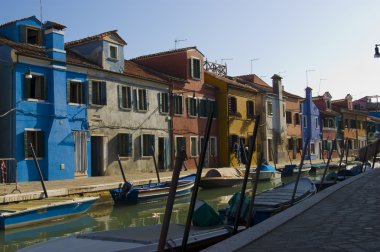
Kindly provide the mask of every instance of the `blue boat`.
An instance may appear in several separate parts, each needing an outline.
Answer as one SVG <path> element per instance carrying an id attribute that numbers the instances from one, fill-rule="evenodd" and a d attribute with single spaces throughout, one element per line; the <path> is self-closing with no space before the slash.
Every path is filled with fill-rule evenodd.
<path id="1" fill-rule="evenodd" d="M 135 186 L 127 182 L 121 187 L 109 191 L 115 203 L 116 204 L 134 204 L 143 202 L 156 201 L 167 197 L 169 193 L 171 182 L 170 182 L 152 183 Z M 196 174 L 191 174 L 180 178 L 179 177 L 176 194 L 176 197 L 182 196 L 190 194 L 191 191 L 194 185 Z"/>
<path id="2" fill-rule="evenodd" d="M 266 181 L 270 180 L 279 179 L 281 178 L 281 172 L 277 171 L 273 166 L 265 164 L 264 164 L 259 167 L 260 171 L 259 181 Z M 253 179 L 256 179 L 256 171 L 254 171 L 249 173 Z"/>
<path id="3" fill-rule="evenodd" d="M 50 198 L 46 198 L 39 200 L 34 200 L 12 204 L 2 205 L 0 208 L 0 229 L 4 230 L 33 224 L 38 222 L 42 222 L 82 213 L 88 210 L 91 205 L 100 197 L 73 197 L 59 198 L 54 197 Z"/>
<path id="4" fill-rule="evenodd" d="M 295 165 L 284 165 L 286 166 L 282 169 L 281 174 L 282 177 L 286 177 L 296 175 L 299 171 L 299 166 Z M 311 170 L 311 166 L 308 164 L 304 164 L 301 170 L 301 174 L 307 174 Z"/>

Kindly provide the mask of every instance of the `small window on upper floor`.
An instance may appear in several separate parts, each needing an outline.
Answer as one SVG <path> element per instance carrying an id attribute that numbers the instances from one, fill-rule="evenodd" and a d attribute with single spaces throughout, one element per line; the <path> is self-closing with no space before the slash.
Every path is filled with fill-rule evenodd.
<path id="1" fill-rule="evenodd" d="M 327 109 L 331 109 L 331 101 L 330 100 L 326 100 L 326 107 Z"/>
<path id="2" fill-rule="evenodd" d="M 36 28 L 27 27 L 26 30 L 26 41 L 28 44 L 39 45 L 40 45 L 40 30 Z"/>
<path id="3" fill-rule="evenodd" d="M 67 84 L 67 102 L 73 104 L 84 104 L 85 102 L 85 95 L 84 89 L 85 85 L 81 82 L 80 81 L 70 80 Z"/>
<path id="4" fill-rule="evenodd" d="M 273 106 L 272 102 L 267 102 L 267 114 L 269 115 L 273 115 Z"/>
<path id="5" fill-rule="evenodd" d="M 117 55 L 118 57 L 118 50 L 117 46 L 111 45 L 109 47 L 109 58 L 117 60 L 118 59 Z"/>
<path id="6" fill-rule="evenodd" d="M 159 110 L 160 112 L 165 114 L 169 113 L 169 94 L 167 93 L 159 93 Z"/>
<path id="7" fill-rule="evenodd" d="M 45 80 L 44 76 L 33 75 L 31 79 L 25 78 L 24 81 L 25 79 L 24 86 L 24 94 L 25 100 L 46 100 L 46 87 Z"/>
<path id="8" fill-rule="evenodd" d="M 237 113 L 237 98 L 233 96 L 229 96 L 228 99 L 228 104 L 230 115 L 236 115 Z"/>
<path id="9" fill-rule="evenodd" d="M 191 58 L 191 78 L 196 79 L 201 79 L 201 63 L 200 59 L 195 58 Z"/>
<path id="10" fill-rule="evenodd" d="M 91 96 L 90 103 L 94 105 L 107 105 L 106 86 L 106 82 L 98 81 L 92 81 L 90 87 L 89 85 L 90 90 L 89 92 Z"/>
<path id="11" fill-rule="evenodd" d="M 254 111 L 255 107 L 254 109 L 254 102 L 250 100 L 249 99 L 246 103 L 247 111 L 247 118 L 254 118 L 254 113 L 255 115 Z"/>
<path id="12" fill-rule="evenodd" d="M 286 111 L 286 123 L 288 124 L 292 124 L 292 112 L 290 111 Z"/>
<path id="13" fill-rule="evenodd" d="M 132 107 L 132 88 L 128 86 L 118 86 L 118 90 L 119 106 L 122 109 L 131 109 Z"/>

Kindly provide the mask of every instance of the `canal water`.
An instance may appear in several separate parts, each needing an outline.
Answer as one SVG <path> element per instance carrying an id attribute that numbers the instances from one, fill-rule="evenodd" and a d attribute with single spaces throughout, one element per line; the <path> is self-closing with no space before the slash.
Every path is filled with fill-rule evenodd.
<path id="1" fill-rule="evenodd" d="M 21 248 L 53 238 L 67 236 L 75 234 L 109 230 L 158 224 L 162 223 L 165 210 L 166 201 L 160 201 L 158 202 L 124 206 L 114 206 L 110 196 L 105 196 L 98 200 L 96 204 L 85 214 L 77 216 L 49 222 L 5 231 L 0 231 L 0 251 L 15 251 Z M 199 190 L 198 199 L 206 201 L 210 205 L 216 210 L 226 207 L 229 200 L 235 192 L 240 191 L 242 187 L 239 186 L 231 188 Z M 172 223 L 176 223 L 185 224 L 189 205 L 190 197 L 176 199 L 171 218 Z M 258 184 L 258 192 L 266 190 L 295 179 L 295 176 L 287 178 L 283 178 L 272 181 L 263 181 Z M 251 190 L 252 186 L 248 185 L 248 190 Z"/>

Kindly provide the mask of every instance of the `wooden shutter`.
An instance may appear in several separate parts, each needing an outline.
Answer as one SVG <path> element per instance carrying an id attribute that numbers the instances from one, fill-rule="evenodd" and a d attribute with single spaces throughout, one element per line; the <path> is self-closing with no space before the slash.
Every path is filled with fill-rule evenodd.
<path id="1" fill-rule="evenodd" d="M 128 137 L 127 141 L 128 139 L 127 145 L 128 143 L 127 147 L 128 146 L 127 152 L 127 156 L 131 157 L 132 155 L 133 142 L 132 141 L 132 134 L 127 134 L 127 139 Z"/>
<path id="2" fill-rule="evenodd" d="M 36 156 L 40 158 L 44 157 L 44 133 L 41 131 L 37 131 L 36 134 L 36 146 L 34 146 L 35 148 Z"/>
<path id="3" fill-rule="evenodd" d="M 163 100 L 165 99 L 162 99 L 163 93 L 159 93 L 157 94 L 158 98 L 158 108 L 160 113 L 162 113 L 164 109 L 163 108 Z"/>
<path id="4" fill-rule="evenodd" d="M 149 108 L 149 93 L 147 89 L 145 89 L 145 110 L 147 110 L 148 112 Z"/>
<path id="5" fill-rule="evenodd" d="M 29 97 L 30 99 L 30 93 L 31 79 L 28 79 L 24 78 L 24 98 L 26 101 Z"/>
<path id="6" fill-rule="evenodd" d="M 136 109 L 138 112 L 140 108 L 139 107 L 139 89 L 134 89 L 134 100 Z"/>
<path id="7" fill-rule="evenodd" d="M 149 145 L 150 155 L 155 155 L 154 151 L 152 150 L 155 150 L 155 136 L 153 135 L 149 135 Z"/>
<path id="8" fill-rule="evenodd" d="M 191 114 L 191 108 L 190 101 L 190 97 L 188 97 L 186 98 L 187 104 L 187 112 L 190 117 Z"/>
<path id="9" fill-rule="evenodd" d="M 106 82 L 101 82 L 100 93 L 101 91 L 101 105 L 107 105 L 107 101 Z"/>

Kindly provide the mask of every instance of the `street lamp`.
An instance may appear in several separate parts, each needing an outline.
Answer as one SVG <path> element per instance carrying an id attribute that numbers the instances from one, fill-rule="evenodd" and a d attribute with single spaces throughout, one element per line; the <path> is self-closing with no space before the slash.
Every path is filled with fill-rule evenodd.
<path id="1" fill-rule="evenodd" d="M 29 67 L 28 70 L 26 74 L 25 73 L 25 78 L 28 79 L 32 79 L 33 77 L 31 71 L 31 70 Z"/>
<path id="2" fill-rule="evenodd" d="M 374 58 L 379 58 L 380 56 L 380 54 L 378 46 L 380 46 L 380 44 L 376 44 L 375 47 L 375 51 Z"/>

